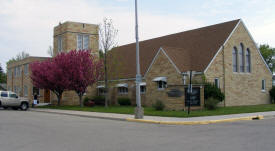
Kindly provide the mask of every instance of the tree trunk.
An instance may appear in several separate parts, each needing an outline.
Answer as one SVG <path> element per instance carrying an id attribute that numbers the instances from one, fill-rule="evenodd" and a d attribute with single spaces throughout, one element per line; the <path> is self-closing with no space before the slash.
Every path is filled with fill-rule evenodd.
<path id="1" fill-rule="evenodd" d="M 58 102 L 58 106 L 60 106 L 60 105 L 62 94 L 58 94 L 60 95 L 57 95 Z"/>
<path id="2" fill-rule="evenodd" d="M 104 58 L 104 65 L 105 79 L 105 108 L 109 107 L 108 106 L 108 92 L 109 94 L 108 89 L 108 83 L 107 68 L 107 56 L 106 58 L 107 54 L 107 52 L 105 49 Z"/>
<path id="3" fill-rule="evenodd" d="M 80 94 L 79 97 L 80 107 L 82 108 L 83 107 L 82 96 L 84 95 Z"/>

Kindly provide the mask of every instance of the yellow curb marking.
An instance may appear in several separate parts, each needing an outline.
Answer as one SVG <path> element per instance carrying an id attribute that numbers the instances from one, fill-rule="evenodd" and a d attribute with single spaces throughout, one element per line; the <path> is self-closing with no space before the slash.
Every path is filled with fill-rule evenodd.
<path id="1" fill-rule="evenodd" d="M 126 118 L 126 121 L 135 122 L 150 123 L 154 124 L 158 124 L 175 125 L 198 125 L 211 124 L 215 123 L 230 122 L 245 120 L 249 120 L 258 119 L 260 120 L 265 118 L 261 115 L 257 115 L 259 116 L 252 116 L 246 117 L 234 118 L 218 120 L 201 121 L 170 121 L 160 121 L 150 120 L 138 119 Z"/>

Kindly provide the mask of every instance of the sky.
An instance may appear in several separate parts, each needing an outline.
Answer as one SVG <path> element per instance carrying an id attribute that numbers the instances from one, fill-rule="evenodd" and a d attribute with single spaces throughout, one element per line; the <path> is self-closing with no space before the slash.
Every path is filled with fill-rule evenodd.
<path id="1" fill-rule="evenodd" d="M 96 24 L 100 24 L 104 17 L 112 19 L 115 27 L 118 31 L 117 41 L 118 45 L 122 45 L 135 42 L 135 13 L 134 0 L 0 0 L 0 63 L 5 70 L 7 61 L 22 51 L 28 52 L 32 56 L 49 56 L 47 53 L 48 47 L 53 45 L 53 27 L 66 21 L 72 21 Z M 242 19 L 255 40 L 257 44 L 268 44 L 272 47 L 275 47 L 275 1 L 273 0 L 187 0 L 138 0 L 139 34 L 140 40 L 144 40 L 201 27 L 237 19 Z"/>

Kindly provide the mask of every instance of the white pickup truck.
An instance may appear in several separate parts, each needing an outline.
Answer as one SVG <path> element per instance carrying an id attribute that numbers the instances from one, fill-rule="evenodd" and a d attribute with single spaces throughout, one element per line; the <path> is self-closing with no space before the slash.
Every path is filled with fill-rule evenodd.
<path id="1" fill-rule="evenodd" d="M 16 94 L 16 93 L 9 91 L 0 91 L 0 107 L 4 107 L 2 108 L 7 109 L 8 107 L 12 107 L 10 108 L 17 110 L 19 107 L 22 110 L 26 111 L 29 107 L 29 103 L 28 99 L 24 98 L 19 98 Z"/>

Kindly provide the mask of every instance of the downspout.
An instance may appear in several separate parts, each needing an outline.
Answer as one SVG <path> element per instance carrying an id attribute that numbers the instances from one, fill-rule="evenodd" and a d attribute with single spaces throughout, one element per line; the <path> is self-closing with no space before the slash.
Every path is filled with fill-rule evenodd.
<path id="1" fill-rule="evenodd" d="M 225 58 L 224 45 L 222 46 L 223 58 L 223 84 L 224 96 L 225 94 Z M 224 98 L 224 108 L 226 105 L 225 99 Z"/>

